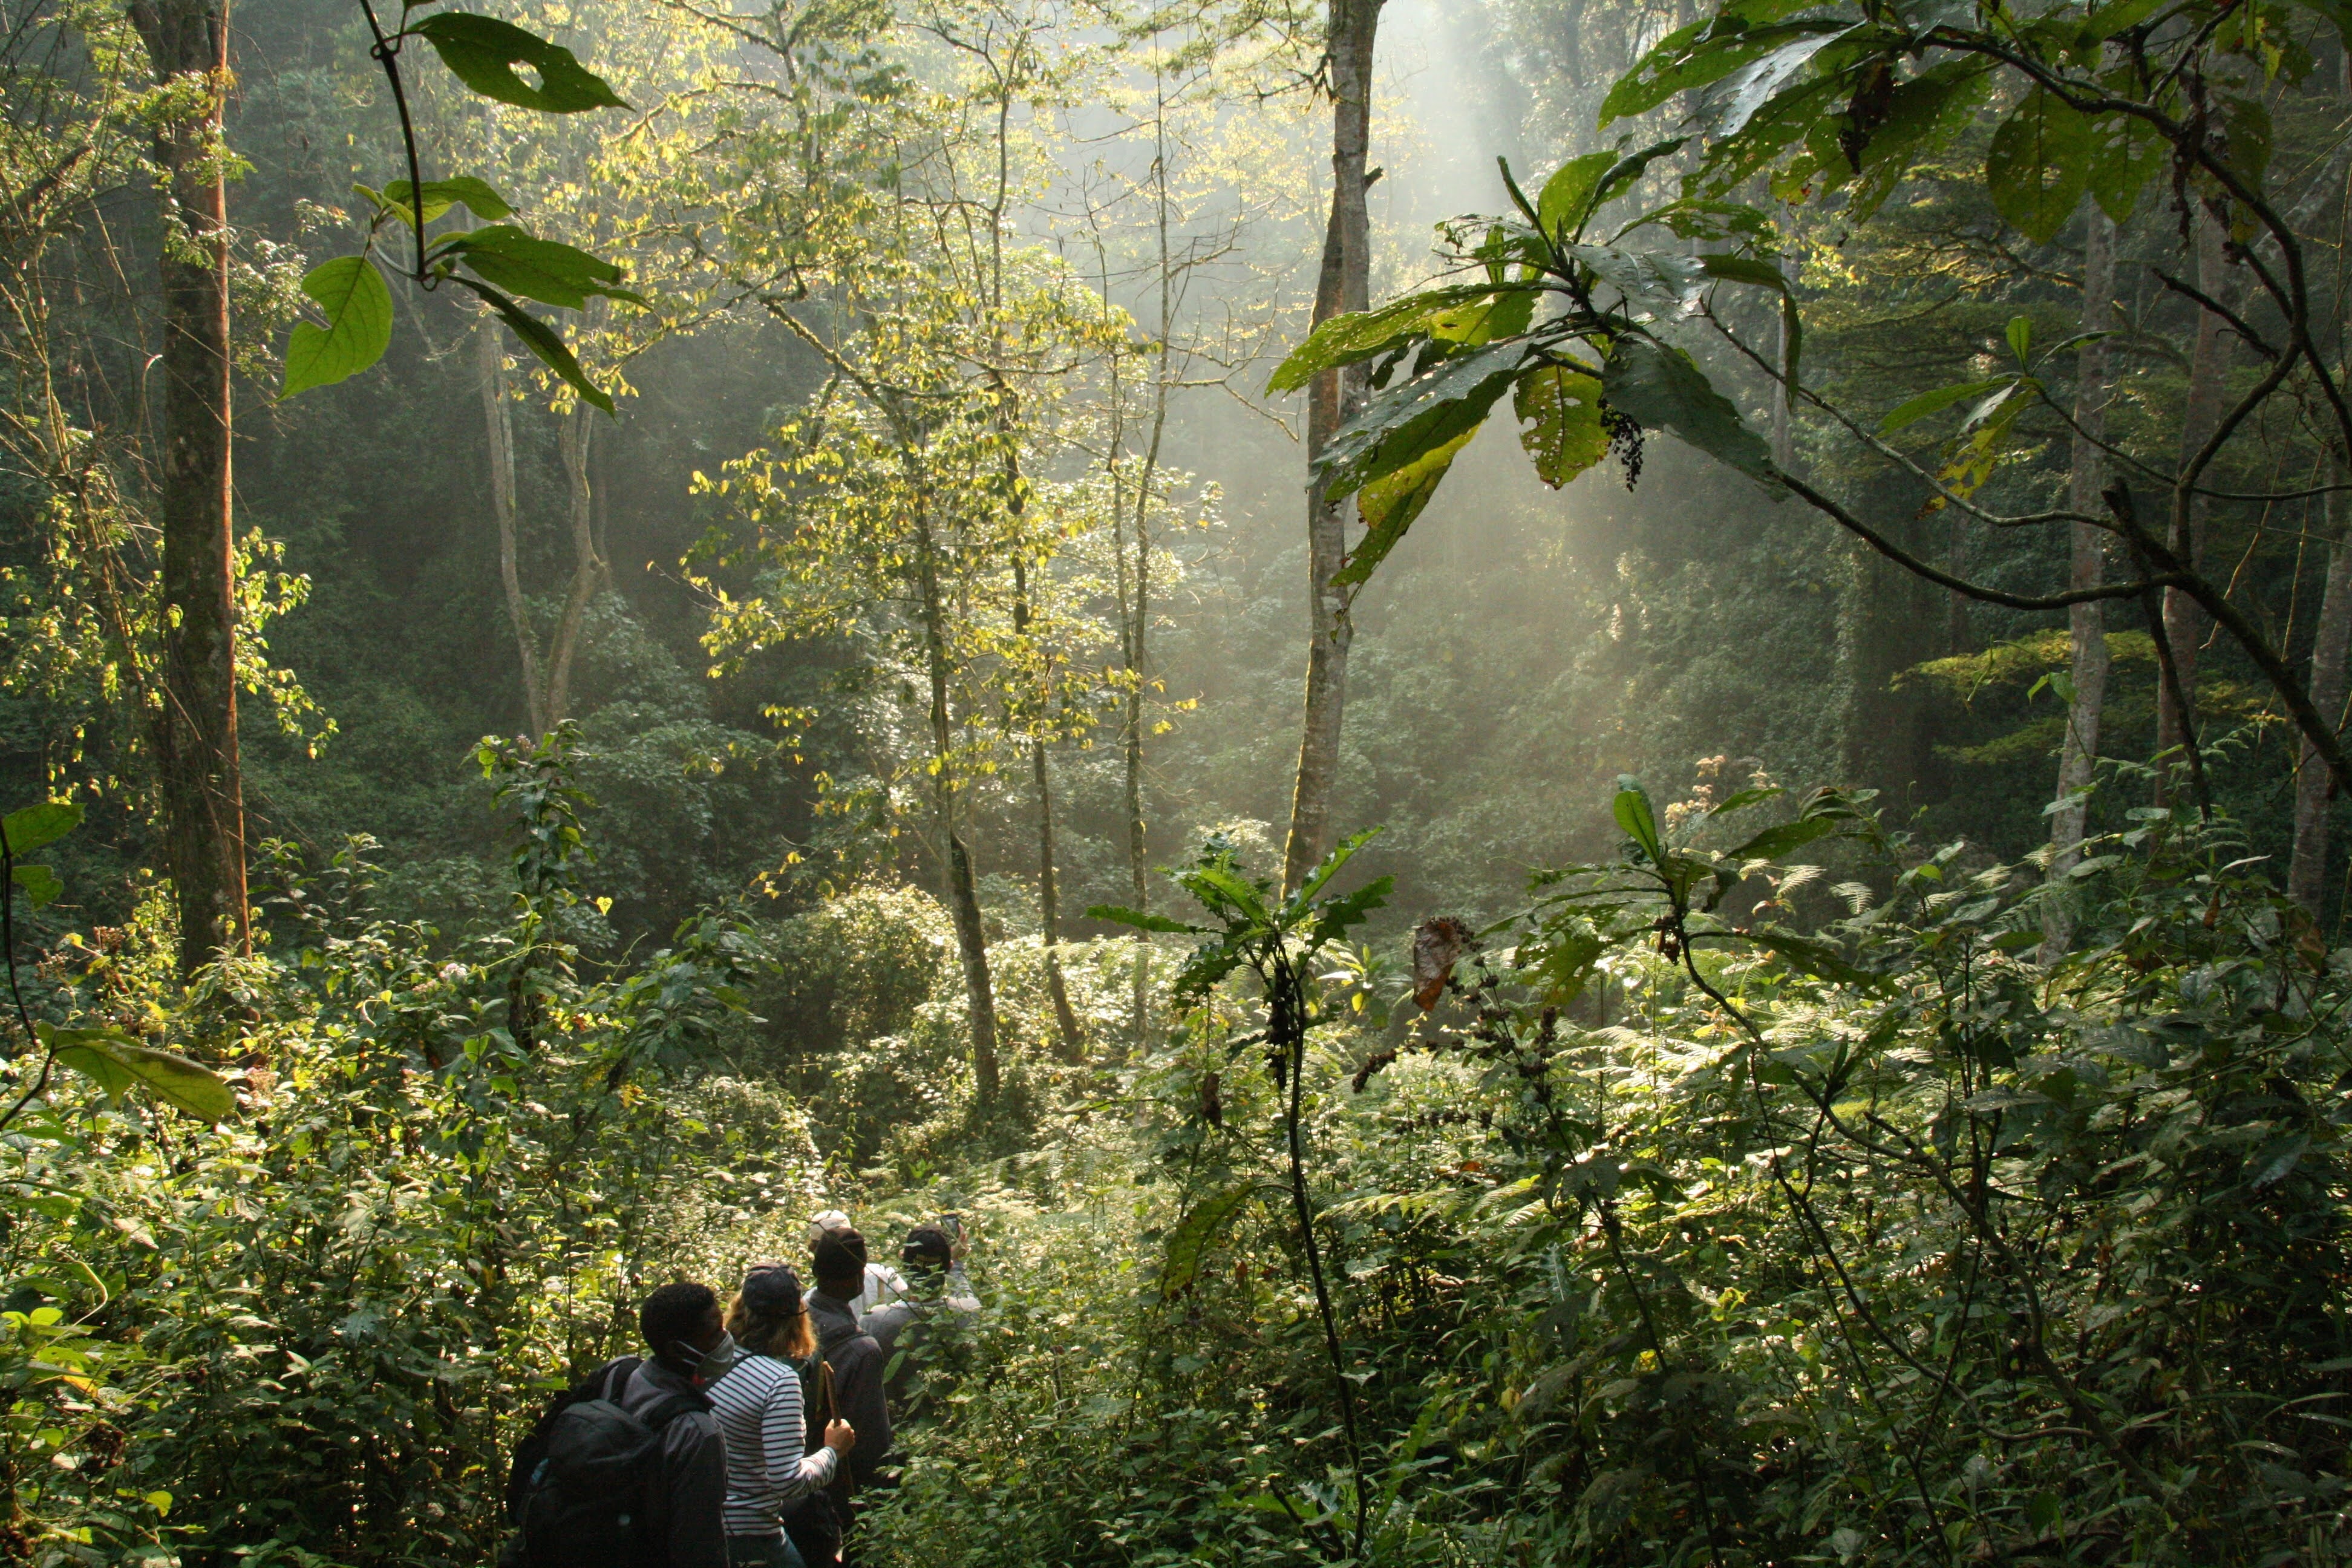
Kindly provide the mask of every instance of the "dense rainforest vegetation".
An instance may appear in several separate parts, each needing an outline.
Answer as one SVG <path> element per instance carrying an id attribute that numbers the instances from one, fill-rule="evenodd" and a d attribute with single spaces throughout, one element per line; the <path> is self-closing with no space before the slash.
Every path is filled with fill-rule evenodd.
<path id="1" fill-rule="evenodd" d="M 629 1343 L 646 1289 L 798 1253 L 812 1212 L 847 1207 L 877 1237 L 949 1210 L 968 1217 L 979 1295 L 859 1531 L 870 1564 L 2339 1564 L 2352 1560 L 2352 868 L 2341 829 L 2352 618 L 2352 10 L 2332 0 L 0 0 L 0 1551 L 40 1568 L 456 1568 L 495 1553 L 507 1456 L 550 1394 Z"/>

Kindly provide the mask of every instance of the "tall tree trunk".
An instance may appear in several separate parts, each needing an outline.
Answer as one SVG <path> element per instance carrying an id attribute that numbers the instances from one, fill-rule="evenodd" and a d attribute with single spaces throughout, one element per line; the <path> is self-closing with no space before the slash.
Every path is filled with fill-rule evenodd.
<path id="1" fill-rule="evenodd" d="M 544 715 L 550 729 L 563 722 L 570 713 L 572 671 L 588 610 L 607 581 L 606 568 L 596 544 L 593 500 L 589 477 L 589 461 L 594 411 L 583 401 L 576 401 L 559 426 L 559 447 L 567 479 L 569 521 L 573 548 L 573 572 L 569 592 L 548 650 Z"/>
<path id="2" fill-rule="evenodd" d="M 2208 623 L 2202 611 L 2185 591 L 2168 587 L 2164 594 L 2162 623 L 2179 676 L 2179 695 L 2160 685 L 2157 749 L 2160 756 L 2181 748 L 2191 731 L 2196 700 L 2198 653 Z M 2180 448 L 2183 465 L 2204 446 L 2217 428 L 2224 404 L 2228 346 L 2223 319 L 2200 308 L 2190 365 Z M 2204 568 L 2206 501 L 2181 489 L 2173 496 L 2167 548 L 2200 573 Z M 2221 226 L 2200 206 L 2196 223 L 2199 287 L 2208 297 L 2219 300 L 2227 287 Z M 2170 803 L 2174 771 L 2186 765 L 2176 761 L 2158 769 L 2157 796 L 2158 804 Z"/>
<path id="3" fill-rule="evenodd" d="M 500 566 L 506 605 L 517 645 L 529 722 L 534 739 L 543 737 L 551 727 L 546 718 L 537 637 L 530 624 L 527 603 L 520 584 L 518 560 L 514 447 L 502 343 L 497 321 L 486 313 L 476 330 L 481 395 L 485 415 L 491 500 L 499 539 Z"/>
<path id="4" fill-rule="evenodd" d="M 978 1111 L 992 1110 L 1000 1091 L 998 1026 L 983 923 L 970 852 L 959 826 L 953 728 L 949 698 L 951 672 L 946 636 L 946 614 L 939 572 L 939 550 L 927 504 L 918 498 L 915 512 L 919 617 L 923 633 L 929 688 L 935 809 L 945 850 L 948 896 L 965 982 Z"/>
<path id="5" fill-rule="evenodd" d="M 2347 645 L 2352 645 L 2352 540 L 2346 537 L 2347 504 L 2342 495 L 2331 490 L 2326 498 L 2330 559 L 2313 652 L 2310 688 L 2314 704 L 2340 728 L 2346 701 Z M 2289 895 L 2316 920 L 2323 911 L 2328 856 L 2329 812 L 2335 787 L 2328 771 L 2306 740 L 2302 747 L 2297 775 L 2294 837 L 2288 880 Z M 2347 471 L 2340 461 L 2329 465 L 2331 483 L 2345 484 Z"/>
<path id="6" fill-rule="evenodd" d="M 2073 690 L 2057 774 L 2049 879 L 2062 884 L 2081 858 L 2089 787 L 2094 778 L 2110 664 L 2103 602 L 2089 601 L 2070 606 L 2070 676 Z M 2109 353 L 2105 341 L 2095 341 L 2079 350 L 2069 507 L 2076 512 L 2097 516 L 2106 468 L 2098 443 L 2104 439 L 2109 394 Z M 2114 226 L 2095 205 L 2088 206 L 2082 321 L 2084 333 L 2110 331 L 2114 321 Z M 2080 590 L 2100 585 L 2104 576 L 2104 531 L 2092 524 L 2073 524 L 2070 587 Z M 2043 920 L 2042 963 L 2053 963 L 2068 949 L 2074 927 L 2074 910 L 2063 901 L 2048 906 Z"/>
<path id="7" fill-rule="evenodd" d="M 1311 474 L 1311 465 L 1361 401 L 1365 373 L 1358 367 L 1320 374 L 1309 386 L 1307 447 L 1311 475 L 1307 488 L 1310 633 L 1301 742 L 1284 873 L 1285 889 L 1297 889 L 1330 844 L 1330 814 L 1339 774 L 1348 653 L 1352 636 L 1346 595 L 1330 581 L 1344 564 L 1352 501 L 1333 505 Z M 1381 0 L 1329 0 L 1327 54 L 1333 102 L 1332 197 L 1312 320 L 1318 324 L 1341 312 L 1363 310 L 1369 306 L 1369 231 L 1365 177 L 1373 58 Z"/>
<path id="8" fill-rule="evenodd" d="M 1065 1056 L 1073 1062 L 1084 1060 L 1085 1035 L 1068 996 L 1066 981 L 1055 950 L 1061 939 L 1058 927 L 1058 889 L 1052 785 L 1045 743 L 1042 739 L 1032 742 L 1032 759 L 1038 802 L 1039 861 L 1040 865 L 1039 903 L 1046 982 Z"/>
<path id="9" fill-rule="evenodd" d="M 140 0 L 130 8 L 160 84 L 197 77 L 199 109 L 157 131 L 156 157 L 168 179 L 167 236 L 159 264 L 163 308 L 164 433 L 162 468 L 163 709 L 156 732 L 164 820 L 164 852 L 180 913 L 179 969 L 184 978 L 227 950 L 250 947 L 235 673 L 236 603 L 231 491 L 231 361 L 225 190 L 218 151 L 228 69 L 226 0 Z"/>
<path id="10" fill-rule="evenodd" d="M 1084 1059 L 1084 1034 L 1068 998 L 1066 982 L 1058 957 L 1058 889 L 1054 823 L 1054 795 L 1043 729 L 1052 715 L 1051 656 L 1038 649 L 1040 660 L 1038 731 L 1032 731 L 1031 749 L 1037 810 L 1039 853 L 1039 906 L 1043 967 L 1064 1056 L 1073 1062 Z M 1025 638 L 1034 619 L 1025 565 L 1016 549 L 1013 563 L 1015 594 L 1013 620 L 1016 637 Z M 1008 441 L 1006 463 L 1012 510 L 1016 520 L 1025 513 L 1025 499 L 1020 479 L 1017 451 Z"/>

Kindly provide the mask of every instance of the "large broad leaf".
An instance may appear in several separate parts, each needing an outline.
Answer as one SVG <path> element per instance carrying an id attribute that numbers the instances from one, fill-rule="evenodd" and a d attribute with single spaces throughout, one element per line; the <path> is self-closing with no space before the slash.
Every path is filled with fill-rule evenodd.
<path id="1" fill-rule="evenodd" d="M 1435 369 L 1381 394 L 1336 434 L 1316 462 L 1328 496 L 1335 500 L 1402 469 L 1480 425 L 1517 372 L 1529 349 L 1523 341 L 1509 340 L 1448 359 Z"/>
<path id="2" fill-rule="evenodd" d="M 1986 173 L 1991 200 L 2003 217 L 2037 243 L 2050 243 L 2074 211 L 2089 183 L 2093 147 L 2089 123 L 2080 111 L 2037 87 L 1994 132 L 1988 153 Z"/>
<path id="3" fill-rule="evenodd" d="M 1544 184 L 1536 203 L 1540 227 L 1554 239 L 1574 238 L 1592 208 L 1594 195 L 1618 158 L 1611 152 L 1600 152 L 1575 158 L 1561 165 Z"/>
<path id="4" fill-rule="evenodd" d="M 1528 370 L 1516 382 L 1513 408 L 1521 423 L 1520 440 L 1541 480 L 1554 489 L 1560 488 L 1599 461 L 1608 449 L 1609 436 L 1601 421 L 1601 387 L 1599 377 L 1549 363 Z"/>
<path id="5" fill-rule="evenodd" d="M 1716 139 L 1736 136 L 1759 110 L 1806 67 L 1817 54 L 1843 34 L 1828 33 L 1797 38 L 1747 64 L 1718 81 L 1704 96 L 1697 113 Z"/>
<path id="6" fill-rule="evenodd" d="M 1611 246 L 1577 244 L 1565 247 L 1567 253 L 1591 268 L 1601 280 L 1619 290 L 1628 301 L 1648 304 L 1675 318 L 1690 314 L 1700 302 L 1706 273 L 1699 258 L 1671 251 L 1639 251 Z"/>
<path id="7" fill-rule="evenodd" d="M 1764 829 L 1730 852 L 1730 858 L 1737 860 L 1771 859 L 1838 831 L 1841 825 L 1834 817 L 1815 816 L 1800 818 Z"/>
<path id="8" fill-rule="evenodd" d="M 1652 805 L 1644 788 L 1633 775 L 1619 776 L 1617 792 L 1612 804 L 1612 815 L 1619 825 L 1654 864 L 1663 864 L 1664 850 Z"/>
<path id="9" fill-rule="evenodd" d="M 1303 388 L 1318 374 L 1378 355 L 1428 331 L 1433 320 L 1491 298 L 1494 290 L 1486 286 L 1450 286 L 1423 290 L 1370 311 L 1344 313 L 1326 320 L 1276 368 L 1267 385 L 1270 393 L 1285 393 Z"/>
<path id="10" fill-rule="evenodd" d="M 234 1094 L 226 1081 L 204 1066 L 176 1054 L 147 1047 L 116 1031 L 93 1028 L 61 1028 L 37 1022 L 36 1033 L 59 1063 L 98 1083 L 108 1094 L 119 1096 L 133 1087 L 142 1087 L 180 1110 L 211 1121 L 223 1121 L 235 1112 Z"/>
<path id="11" fill-rule="evenodd" d="M 1630 333 L 1618 336 L 1602 368 L 1603 396 L 1611 408 L 1649 428 L 1668 430 L 1687 443 L 1780 491 L 1767 443 L 1743 422 L 1737 409 L 1716 391 L 1697 366 L 1680 349 Z"/>
<path id="12" fill-rule="evenodd" d="M 0 830 L 5 832 L 8 852 L 13 856 L 41 848 L 70 833 L 83 820 L 84 807 L 78 803 L 45 802 L 12 812 L 0 821 Z"/>
<path id="13" fill-rule="evenodd" d="M 23 889 L 29 903 L 36 909 L 46 907 L 63 893 L 63 883 L 51 868 L 45 865 L 20 863 L 11 866 L 11 882 Z"/>
<path id="14" fill-rule="evenodd" d="M 436 258 L 457 258 L 486 280 L 507 292 L 548 304 L 574 309 L 583 307 L 589 296 L 605 296 L 642 304 L 641 296 L 616 287 L 624 272 L 619 266 L 568 245 L 534 237 L 511 225 L 497 225 L 449 237 L 436 253 Z"/>
<path id="15" fill-rule="evenodd" d="M 612 397 L 594 384 L 559 334 L 496 289 L 460 275 L 453 275 L 451 280 L 478 294 L 530 351 L 593 405 L 610 415 L 614 411 Z"/>
<path id="16" fill-rule="evenodd" d="M 1807 18 L 1771 26 L 1723 29 L 1714 21 L 1694 24 L 1666 37 L 1611 89 L 1600 110 L 1599 124 L 1605 128 L 1612 121 L 1652 109 L 1679 92 L 1709 86 L 1795 40 L 1820 34 L 1834 34 L 1845 30 L 1851 23 L 1822 18 Z"/>
<path id="17" fill-rule="evenodd" d="M 301 281 L 302 290 L 321 308 L 328 321 L 323 327 L 308 320 L 294 323 L 286 353 L 280 397 L 289 397 L 310 388 L 338 383 L 380 361 L 389 344 L 393 325 L 393 303 L 389 289 L 373 261 L 365 255 L 332 258 L 311 269 Z"/>
<path id="18" fill-rule="evenodd" d="M 1358 490 L 1359 515 L 1367 531 L 1330 581 L 1338 587 L 1364 583 L 1401 540 L 1428 503 L 1459 452 L 1476 435 L 1474 427 L 1431 449 L 1385 477 Z"/>
<path id="19" fill-rule="evenodd" d="M 482 180 L 468 175 L 425 183 L 421 221 L 426 225 L 446 215 L 453 206 L 463 205 L 478 217 L 492 223 L 511 216 L 513 209 L 497 191 Z M 412 208 L 408 181 L 401 180 L 390 183 L 379 195 L 362 187 L 356 188 L 396 212 L 405 222 L 419 222 Z"/>
<path id="20" fill-rule="evenodd" d="M 1850 963 L 1840 950 L 1826 942 L 1775 927 L 1763 927 L 1735 933 L 1740 938 L 1776 954 L 1796 969 L 1831 983 L 1883 993 L 1893 988 L 1887 976 L 1865 971 Z"/>
<path id="21" fill-rule="evenodd" d="M 1255 1183 L 1240 1183 L 1214 1193 L 1193 1206 L 1169 1235 L 1160 1281 L 1162 1300 L 1173 1300 L 1191 1289 L 1198 1279 L 1210 1248 L 1256 1191 Z"/>
<path id="22" fill-rule="evenodd" d="M 499 101 L 546 112 L 567 113 L 604 108 L 626 108 L 626 104 L 603 79 L 583 67 L 572 51 L 507 22 L 469 13 L 449 12 L 431 16 L 409 30 L 429 41 L 449 69 L 474 92 Z M 514 68 L 527 65 L 538 74 L 540 85 L 533 87 Z"/>
<path id="23" fill-rule="evenodd" d="M 2088 177 L 2090 194 L 2111 220 L 2119 225 L 2128 220 L 2135 208 L 2138 194 L 2168 163 L 2169 145 L 2161 133 L 2137 117 L 2116 115 L 2095 119 L 2090 125 L 2092 143 Z"/>

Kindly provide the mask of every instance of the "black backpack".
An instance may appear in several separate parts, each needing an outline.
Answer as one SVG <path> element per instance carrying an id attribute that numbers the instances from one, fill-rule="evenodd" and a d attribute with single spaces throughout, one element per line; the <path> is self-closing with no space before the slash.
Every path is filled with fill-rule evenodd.
<path id="1" fill-rule="evenodd" d="M 500 1560 L 509 1568 L 654 1568 L 665 1559 L 667 1508 L 661 1462 L 664 1429 L 676 1416 L 711 1406 L 697 1394 L 671 1394 L 638 1415 L 623 1408 L 619 1401 L 641 1362 L 623 1357 L 554 1402 L 515 1453 L 507 1487 L 508 1510 L 515 1532 Z"/>

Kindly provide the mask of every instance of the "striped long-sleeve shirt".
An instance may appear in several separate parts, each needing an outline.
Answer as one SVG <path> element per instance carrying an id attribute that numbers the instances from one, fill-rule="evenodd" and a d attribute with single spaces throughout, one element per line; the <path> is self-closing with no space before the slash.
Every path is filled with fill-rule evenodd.
<path id="1" fill-rule="evenodd" d="M 727 1476 L 724 1519 L 726 1535 L 772 1538 L 780 1532 L 782 1511 L 800 1499 L 825 1487 L 834 1477 L 837 1455 L 826 1446 L 804 1455 L 806 1426 L 799 1375 L 788 1363 L 763 1355 L 748 1355 L 705 1392 L 712 1405 L 725 1443 Z"/>

